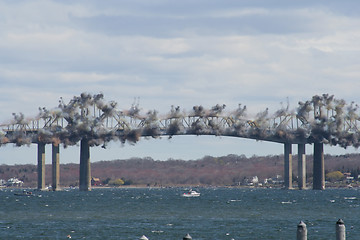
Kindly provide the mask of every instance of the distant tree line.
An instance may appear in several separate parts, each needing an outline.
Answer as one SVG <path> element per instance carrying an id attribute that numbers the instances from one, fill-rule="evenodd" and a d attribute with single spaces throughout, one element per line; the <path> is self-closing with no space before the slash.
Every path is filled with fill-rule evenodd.
<path id="1" fill-rule="evenodd" d="M 248 157 L 244 155 L 230 155 L 219 157 L 206 156 L 200 159 L 194 160 L 188 160 L 170 159 L 166 161 L 155 160 L 149 157 L 120 160 L 93 162 L 91 166 L 92 176 L 100 179 L 102 185 L 113 185 L 111 186 L 130 185 L 160 186 L 183 185 L 206 185 L 225 186 L 238 185 L 243 179 L 258 176 L 260 181 L 266 178 L 271 178 L 277 175 L 283 175 L 284 165 L 283 155 L 256 156 Z M 349 154 L 345 155 L 325 155 L 325 165 L 327 174 L 331 172 L 338 171 L 342 173 L 349 172 L 353 176 L 357 178 L 360 172 L 360 154 Z M 28 165 L 0 165 L 0 179 L 6 180 L 12 177 L 16 177 L 24 182 L 24 186 L 37 187 L 37 165 L 26 164 Z M 79 179 L 79 164 L 60 164 L 60 184 L 63 186 L 77 186 Z M 308 181 L 312 180 L 313 156 L 307 155 L 307 173 Z M 51 164 L 46 165 L 46 185 L 51 185 Z M 297 177 L 297 156 L 293 154 L 293 176 L 295 182 Z"/>

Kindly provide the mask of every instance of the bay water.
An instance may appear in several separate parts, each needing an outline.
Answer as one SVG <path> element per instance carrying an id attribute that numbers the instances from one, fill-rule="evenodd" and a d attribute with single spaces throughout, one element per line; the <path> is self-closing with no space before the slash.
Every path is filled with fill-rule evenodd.
<path id="1" fill-rule="evenodd" d="M 327 189 L 323 191 L 307 190 L 262 189 L 252 188 L 195 188 L 202 196 L 193 198 L 187 198 L 180 196 L 187 190 L 184 188 L 103 188 L 81 193 L 78 189 L 73 189 L 55 192 L 37 191 L 31 196 L 19 196 L 14 194 L 21 193 L 22 189 L 0 189 L 0 239 L 114 239 L 135 240 L 144 235 L 150 240 L 181 240 L 188 232 L 194 240 L 210 240 L 214 239 L 225 240 L 254 239 L 296 239 L 296 229 L 300 220 L 304 221 L 308 230 L 308 239 L 335 239 L 335 229 L 336 221 L 341 218 L 345 223 L 347 240 L 360 239 L 360 189 Z"/>

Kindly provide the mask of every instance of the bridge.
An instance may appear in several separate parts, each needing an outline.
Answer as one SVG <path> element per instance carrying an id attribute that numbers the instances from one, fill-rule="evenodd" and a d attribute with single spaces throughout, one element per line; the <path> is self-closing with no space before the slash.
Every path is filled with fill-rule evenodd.
<path id="1" fill-rule="evenodd" d="M 81 191 L 91 191 L 90 147 L 100 146 L 105 147 L 108 142 L 118 140 L 125 142 L 136 143 L 143 137 L 157 138 L 163 136 L 171 137 L 177 135 L 204 135 L 227 136 L 274 142 L 284 144 L 284 180 L 285 188 L 292 189 L 292 144 L 298 144 L 298 189 L 306 188 L 306 162 L 305 145 L 310 144 L 314 145 L 313 160 L 313 189 L 325 189 L 324 144 L 338 145 L 344 148 L 351 146 L 356 148 L 360 146 L 358 106 L 353 103 L 349 105 L 343 100 L 339 100 L 329 95 L 314 96 L 311 100 L 300 102 L 296 109 L 290 110 L 288 105 L 269 115 L 268 109 L 259 113 L 252 119 L 248 118 L 246 112 L 246 106 L 241 105 L 233 111 L 225 111 L 225 105 L 217 105 L 209 109 L 199 106 L 194 106 L 190 112 L 181 111 L 180 107 L 172 106 L 169 113 L 161 115 L 155 110 L 142 114 L 137 103 L 134 103 L 129 110 L 117 110 L 117 103 L 113 101 L 105 102 L 103 94 L 94 94 L 83 93 L 79 96 L 76 96 L 67 103 L 60 99 L 58 106 L 52 109 L 40 108 L 36 117 L 29 119 L 22 114 L 13 114 L 13 120 L 7 123 L 1 124 L 0 145 L 12 143 L 18 146 L 33 144 L 38 144 L 38 189 L 42 191 L 45 187 L 45 144 L 52 144 L 52 190 L 59 190 L 59 162 L 60 156 L 59 145 L 70 146 L 80 142 L 80 162 L 79 187 Z"/>

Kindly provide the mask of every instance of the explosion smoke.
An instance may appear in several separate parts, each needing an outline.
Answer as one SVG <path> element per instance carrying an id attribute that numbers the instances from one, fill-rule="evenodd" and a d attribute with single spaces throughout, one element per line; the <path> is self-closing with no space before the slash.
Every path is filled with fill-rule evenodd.
<path id="1" fill-rule="evenodd" d="M 13 120 L 8 124 L 1 124 L 4 128 L 0 136 L 0 145 L 13 143 L 17 146 L 27 145 L 40 142 L 68 145 L 74 145 L 83 139 L 88 140 L 90 146 L 104 146 L 111 141 L 119 141 L 123 144 L 127 143 L 134 144 L 139 141 L 141 137 L 148 137 L 157 138 L 165 134 L 170 138 L 174 135 L 185 134 L 202 135 L 233 136 L 268 141 L 296 143 L 312 143 L 317 142 L 334 145 L 338 145 L 344 148 L 351 146 L 358 148 L 360 144 L 360 137 L 358 127 L 359 116 L 358 112 L 359 106 L 353 102 L 347 105 L 345 101 L 340 99 L 335 99 L 333 95 L 326 94 L 313 96 L 311 100 L 300 102 L 296 109 L 290 110 L 288 104 L 271 115 L 268 109 L 258 113 L 254 119 L 246 119 L 246 106 L 239 105 L 238 109 L 229 113 L 224 112 L 226 105 L 218 104 L 208 110 L 201 106 L 194 106 L 191 112 L 180 112 L 180 107 L 171 106 L 170 112 L 165 117 L 159 117 L 156 110 L 148 111 L 146 115 L 141 115 L 141 110 L 138 103 L 134 102 L 129 110 L 117 110 L 117 103 L 113 101 L 105 102 L 103 94 L 91 95 L 83 92 L 80 96 L 75 96 L 66 105 L 61 97 L 58 106 L 53 109 L 39 108 L 39 113 L 34 119 L 26 119 L 22 113 L 13 114 Z"/>

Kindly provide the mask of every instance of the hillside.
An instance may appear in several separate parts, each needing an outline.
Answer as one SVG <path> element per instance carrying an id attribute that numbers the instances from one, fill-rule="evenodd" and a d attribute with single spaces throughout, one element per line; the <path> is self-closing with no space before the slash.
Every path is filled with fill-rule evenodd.
<path id="1" fill-rule="evenodd" d="M 160 186 L 189 185 L 214 185 L 218 186 L 229 185 L 237 185 L 245 179 L 256 175 L 261 180 L 279 175 L 283 175 L 283 155 L 269 156 L 255 156 L 248 158 L 244 156 L 232 155 L 227 156 L 219 157 L 206 156 L 201 159 L 188 161 L 171 159 L 164 161 L 160 161 L 149 158 L 134 158 L 126 160 L 101 161 L 92 163 L 91 168 L 92 176 L 100 179 L 102 183 L 117 179 L 123 179 L 126 184 L 137 185 Z M 0 165 L 0 179 L 8 179 L 12 177 L 16 177 L 23 181 L 25 186 L 32 187 L 37 187 L 37 165 Z M 348 154 L 336 156 L 325 155 L 325 160 L 326 172 L 329 172 L 338 170 L 342 172 L 352 172 L 356 177 L 360 170 L 360 154 Z M 61 186 L 78 186 L 79 164 L 60 164 L 60 182 Z M 307 156 L 307 174 L 308 182 L 311 182 L 312 176 L 312 156 Z M 51 185 L 51 165 L 46 165 L 46 185 Z M 293 155 L 293 175 L 295 181 L 297 174 L 297 156 Z"/>

